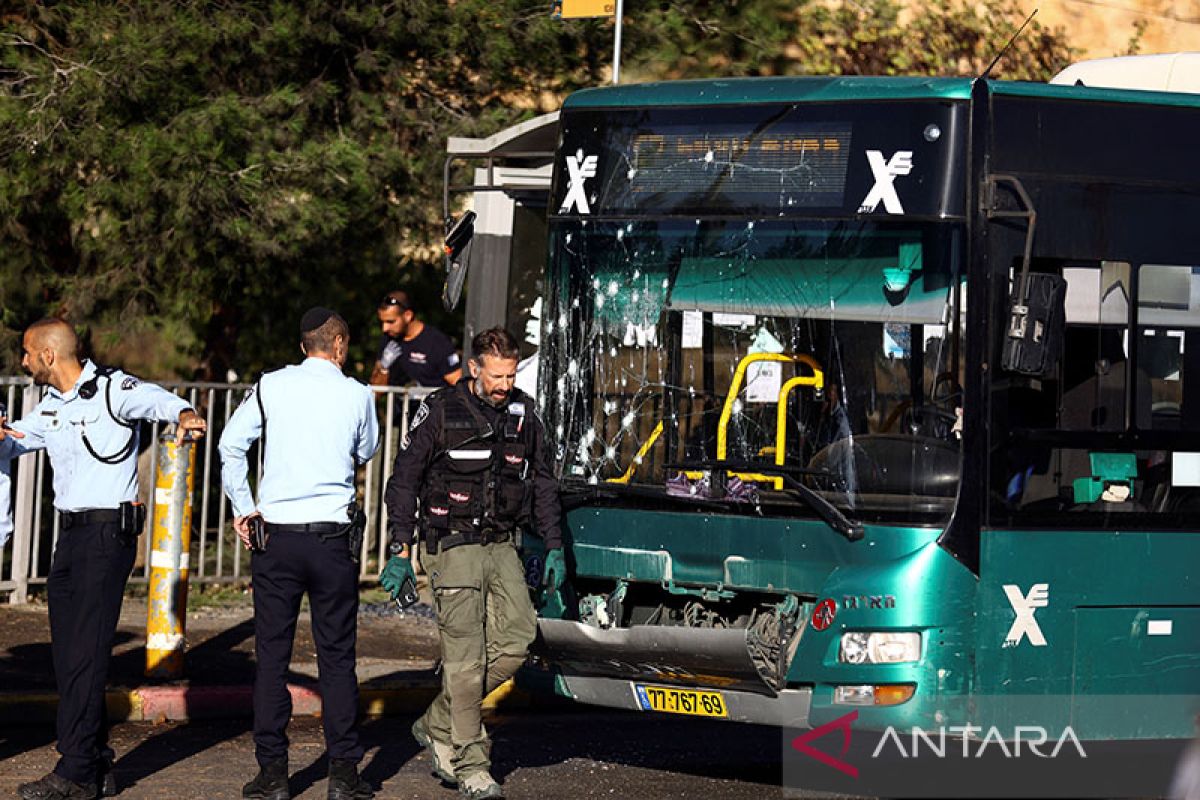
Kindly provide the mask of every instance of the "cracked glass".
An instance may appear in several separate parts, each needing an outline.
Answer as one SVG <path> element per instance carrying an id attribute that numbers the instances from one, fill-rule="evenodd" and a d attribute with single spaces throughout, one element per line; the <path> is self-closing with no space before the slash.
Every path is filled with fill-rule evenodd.
<path id="1" fill-rule="evenodd" d="M 961 406 L 962 229 L 955 224 L 852 220 L 700 219 L 551 220 L 551 293 L 542 337 L 548 367 L 542 394 L 562 475 L 569 482 L 657 492 L 710 479 L 716 471 L 756 488 L 751 494 L 759 512 L 809 514 L 780 477 L 785 474 L 862 518 L 947 519 L 957 492 Z"/>

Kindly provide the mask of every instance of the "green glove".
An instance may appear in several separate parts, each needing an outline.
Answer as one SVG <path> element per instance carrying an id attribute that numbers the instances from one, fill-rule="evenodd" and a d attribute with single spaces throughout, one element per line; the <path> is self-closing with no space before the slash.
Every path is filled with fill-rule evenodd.
<path id="1" fill-rule="evenodd" d="M 546 593 L 556 592 L 561 588 L 566 576 L 566 569 L 565 554 L 563 548 L 556 548 L 546 553 L 543 580 L 543 586 Z"/>
<path id="2" fill-rule="evenodd" d="M 398 555 L 393 555 L 386 564 L 380 576 L 380 586 L 394 597 L 398 595 L 402 585 L 406 578 L 416 578 L 409 558 Z"/>

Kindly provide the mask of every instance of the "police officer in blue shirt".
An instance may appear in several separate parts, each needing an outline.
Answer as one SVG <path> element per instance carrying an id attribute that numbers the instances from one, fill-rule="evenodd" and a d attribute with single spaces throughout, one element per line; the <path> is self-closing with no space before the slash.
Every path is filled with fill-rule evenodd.
<path id="1" fill-rule="evenodd" d="M 328 793 L 329 800 L 370 800 L 374 791 L 356 772 L 364 752 L 357 733 L 358 687 L 355 667 L 358 599 L 358 555 L 364 521 L 355 501 L 355 466 L 367 462 L 378 448 L 379 434 L 372 391 L 343 373 L 350 333 L 343 319 L 330 309 L 312 308 L 301 319 L 303 362 L 264 375 L 228 422 L 220 441 L 223 483 L 235 514 L 234 526 L 246 547 L 251 549 L 257 662 L 254 690 L 254 736 L 259 774 L 243 788 L 243 797 L 258 800 L 287 800 L 289 796 L 286 727 L 292 712 L 286 679 L 302 595 L 309 594 L 314 638 L 317 646 L 323 723 L 330 766 Z M 256 507 L 248 483 L 247 450 L 260 438 L 266 453 Z M 261 522 L 266 534 L 265 549 L 252 530 Z"/>
<path id="2" fill-rule="evenodd" d="M 138 420 L 177 422 L 183 436 L 200 437 L 205 431 L 205 423 L 183 398 L 117 370 L 78 357 L 78 340 L 69 324 L 50 317 L 34 324 L 23 335 L 23 365 L 36 384 L 48 387 L 44 399 L 9 430 L 0 427 L 0 461 L 43 448 L 47 451 L 53 470 L 54 505 L 60 513 L 61 531 L 53 557 L 47 583 L 53 665 L 59 694 L 57 729 L 60 760 L 51 774 L 17 788 L 24 800 L 85 800 L 116 791 L 110 777 L 111 751 L 107 749 L 104 698 L 112 642 L 122 603 L 125 584 L 135 561 L 137 539 L 144 522 L 144 507 L 137 502 Z"/>

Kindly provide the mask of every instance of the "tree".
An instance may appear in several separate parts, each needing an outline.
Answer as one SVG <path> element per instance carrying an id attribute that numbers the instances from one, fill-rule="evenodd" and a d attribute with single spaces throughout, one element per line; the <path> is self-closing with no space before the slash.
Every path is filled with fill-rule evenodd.
<path id="1" fill-rule="evenodd" d="M 356 333 L 372 331 L 375 303 L 385 290 L 404 284 L 416 295 L 428 319 L 453 334 L 462 326 L 435 302 L 440 282 L 441 170 L 447 136 L 483 136 L 554 107 L 573 89 L 604 82 L 612 53 L 608 20 L 554 21 L 541 0 L 408 0 L 381 4 L 342 0 L 66 1 L 53 4 L 26 2 L 0 20 L 0 365 L 12 370 L 19 329 L 46 313 L 64 315 L 83 330 L 99 356 L 155 377 L 186 376 L 222 379 L 231 367 L 245 378 L 296 355 L 297 321 L 305 307 L 322 303 L 342 310 Z M 873 73 L 970 74 L 980 70 L 1019 24 L 1011 0 L 986 0 L 981 7 L 943 0 L 906 13 L 892 0 L 830 5 L 803 0 L 678 1 L 664 4 L 628 2 L 628 76 L 637 79 L 724 75 Z M 997 74 L 1043 79 L 1070 57 L 1063 34 L 1034 26 L 1016 44 Z M 375 337 L 359 334 L 350 359 L 369 370 Z"/>

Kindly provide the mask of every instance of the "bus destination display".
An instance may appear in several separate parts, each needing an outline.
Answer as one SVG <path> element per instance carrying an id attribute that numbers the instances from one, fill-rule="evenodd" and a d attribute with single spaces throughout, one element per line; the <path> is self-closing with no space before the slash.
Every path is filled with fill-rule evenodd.
<path id="1" fill-rule="evenodd" d="M 779 207 L 825 207 L 842 205 L 852 135 L 848 124 L 808 124 L 766 133 L 713 129 L 705 131 L 639 133 L 632 139 L 628 188 L 637 206 L 649 195 L 693 195 L 697 193 L 712 196 L 776 195 Z"/>

